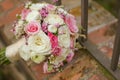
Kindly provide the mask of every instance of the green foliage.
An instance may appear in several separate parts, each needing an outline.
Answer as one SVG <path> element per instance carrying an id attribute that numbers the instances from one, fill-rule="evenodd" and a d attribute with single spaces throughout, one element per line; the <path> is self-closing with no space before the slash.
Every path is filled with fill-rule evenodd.
<path id="1" fill-rule="evenodd" d="M 9 64 L 10 62 L 5 55 L 5 53 L 6 49 L 4 48 L 2 49 L 0 49 L 0 66 L 5 64 Z"/>

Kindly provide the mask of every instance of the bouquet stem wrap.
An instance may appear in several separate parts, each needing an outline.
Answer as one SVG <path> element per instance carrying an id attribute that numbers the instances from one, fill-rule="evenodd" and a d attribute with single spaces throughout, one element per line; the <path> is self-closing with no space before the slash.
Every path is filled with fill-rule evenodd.
<path id="1" fill-rule="evenodd" d="M 4 48 L 0 50 L 0 65 L 9 64 L 11 62 L 6 58 L 5 54 L 6 48 Z"/>

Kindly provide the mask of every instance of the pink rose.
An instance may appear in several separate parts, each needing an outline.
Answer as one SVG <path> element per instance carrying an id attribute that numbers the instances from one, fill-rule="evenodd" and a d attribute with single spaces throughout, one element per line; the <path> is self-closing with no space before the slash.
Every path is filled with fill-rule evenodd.
<path id="1" fill-rule="evenodd" d="M 23 9 L 21 14 L 22 18 L 22 20 L 26 20 L 25 19 L 29 12 L 30 14 L 31 10 L 24 8 L 26 9 Z"/>
<path id="2" fill-rule="evenodd" d="M 76 21 L 74 16 L 70 14 L 69 14 L 65 16 L 65 22 L 69 28 L 72 33 L 74 33 L 78 32 L 78 27 L 76 25 Z"/>
<path id="3" fill-rule="evenodd" d="M 40 30 L 41 28 L 40 23 L 39 23 L 35 21 L 31 21 L 27 26 L 26 24 L 25 31 L 28 35 L 32 35 L 37 34 Z"/>
<path id="4" fill-rule="evenodd" d="M 58 44 L 58 37 L 53 34 L 54 33 L 48 32 L 48 35 L 50 39 L 52 47 L 52 54 L 56 56 L 59 56 L 61 53 L 61 49 Z"/>
<path id="5" fill-rule="evenodd" d="M 71 51 L 66 58 L 67 62 L 69 62 L 73 59 L 74 55 L 73 51 Z"/>
<path id="6" fill-rule="evenodd" d="M 58 37 L 53 34 L 54 33 L 48 32 L 48 36 L 49 36 L 51 42 L 52 48 L 53 49 L 58 46 Z"/>

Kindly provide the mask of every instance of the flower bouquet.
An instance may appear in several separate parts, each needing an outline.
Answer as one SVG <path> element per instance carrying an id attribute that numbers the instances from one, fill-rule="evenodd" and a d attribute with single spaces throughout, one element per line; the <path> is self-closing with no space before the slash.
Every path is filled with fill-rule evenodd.
<path id="1" fill-rule="evenodd" d="M 21 13 L 22 14 L 17 15 L 18 20 L 14 23 L 13 33 L 14 33 L 16 38 L 19 39 L 16 43 L 9 46 L 5 49 L 3 51 L 0 55 L 6 55 L 3 57 L 0 56 L 0 64 L 7 62 L 14 62 L 20 59 L 21 58 L 26 61 L 31 61 L 38 64 L 43 63 L 44 63 L 43 67 L 44 73 L 59 71 L 59 68 L 65 64 L 63 63 L 70 62 L 74 56 L 75 44 L 77 36 L 76 35 L 78 31 L 78 27 L 76 25 L 76 21 L 74 16 L 70 14 L 62 8 L 58 6 L 56 6 L 46 3 L 34 3 L 28 2 L 30 3 L 27 3 Z M 2 59 L 3 58 L 5 59 Z"/>

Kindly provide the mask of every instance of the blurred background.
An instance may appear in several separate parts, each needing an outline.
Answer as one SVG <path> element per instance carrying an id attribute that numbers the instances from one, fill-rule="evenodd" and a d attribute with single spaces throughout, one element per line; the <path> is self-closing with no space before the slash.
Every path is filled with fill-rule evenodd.
<path id="1" fill-rule="evenodd" d="M 90 40 L 93 44 L 97 45 L 98 49 L 103 52 L 103 54 L 107 56 L 110 60 L 112 56 L 113 45 L 115 36 L 117 19 L 118 15 L 118 11 L 117 11 L 119 7 L 118 6 L 117 0 L 89 0 L 89 20 L 88 18 L 89 31 L 88 29 L 89 36 L 88 36 Z M 27 2 L 29 0 L 0 0 L 0 49 L 13 43 L 17 40 L 15 40 L 13 34 L 10 30 L 13 23 L 16 19 L 16 14 L 20 13 L 23 8 L 23 4 Z M 41 69 L 40 65 L 34 65 L 30 67 L 25 63 L 22 60 L 17 63 L 8 65 L 0 66 L 0 80 L 35 80 L 36 78 L 39 80 L 43 80 L 44 75 L 41 73 Z M 94 63 L 95 64 L 87 65 L 87 60 L 89 64 L 89 59 L 90 58 L 81 58 L 81 62 L 82 61 L 86 62 L 82 64 L 82 63 L 79 65 L 83 65 L 83 64 L 89 68 L 89 67 L 92 68 L 92 73 L 91 73 L 85 74 L 81 76 L 79 75 L 84 73 L 82 72 L 78 73 L 69 75 L 70 78 L 69 79 L 72 80 L 77 80 L 78 78 L 79 76 L 79 80 L 114 80 L 116 79 L 112 78 L 110 74 L 106 70 L 102 69 L 102 72 L 100 67 L 96 67 L 96 63 L 94 60 L 91 62 L 90 63 Z M 67 10 L 76 17 L 78 26 L 80 26 L 81 20 L 81 4 L 80 0 L 62 0 L 62 5 L 64 5 L 66 10 Z M 42 1 L 45 1 L 51 3 L 52 0 L 32 0 L 36 2 Z M 55 78 L 50 80 L 68 80 L 68 78 L 69 77 L 65 77 L 65 79 L 60 78 L 60 79 Z M 66 74 L 61 73 L 60 75 L 62 76 Z M 44 80 L 48 80 L 46 77 Z M 85 70 L 86 72 L 86 67 Z M 70 68 L 69 70 L 71 70 Z M 87 71 L 89 72 L 89 70 Z M 77 79 L 76 78 L 77 76 Z"/>

